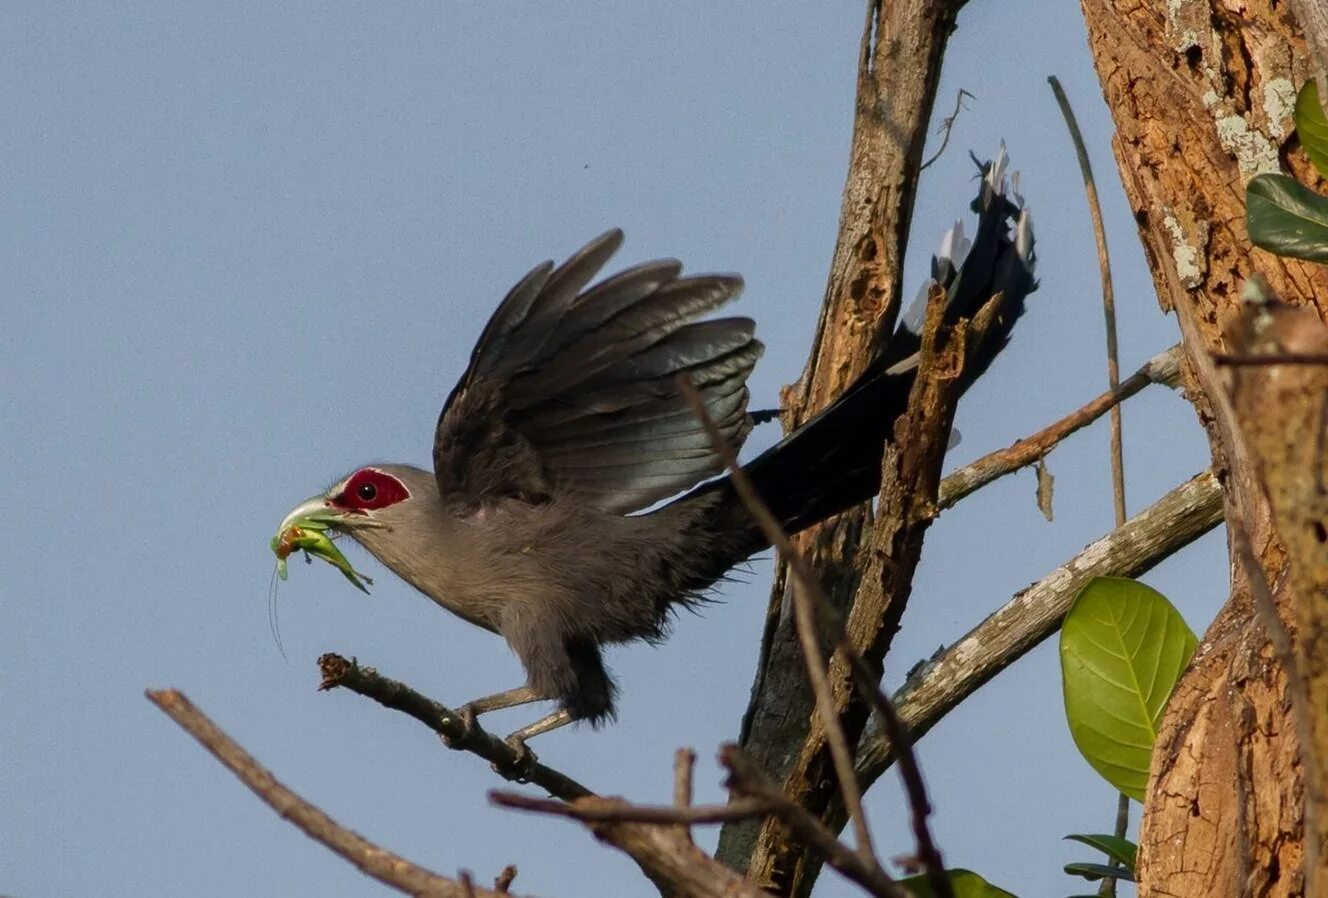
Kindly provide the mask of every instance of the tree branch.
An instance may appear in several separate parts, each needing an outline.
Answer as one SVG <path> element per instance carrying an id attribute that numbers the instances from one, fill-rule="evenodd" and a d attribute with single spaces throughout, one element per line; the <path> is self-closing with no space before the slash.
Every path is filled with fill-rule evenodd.
<path id="1" fill-rule="evenodd" d="M 513 769 L 520 759 L 509 744 L 485 731 L 476 723 L 469 731 L 455 711 L 415 691 L 405 684 L 381 675 L 373 668 L 360 666 L 357 662 L 333 653 L 326 653 L 317 660 L 323 677 L 319 687 L 323 691 L 341 687 L 373 699 L 386 707 L 408 714 L 439 734 L 452 740 L 458 748 L 488 760 L 501 775 L 508 776 L 501 771 Z M 567 801 L 592 795 L 589 789 L 562 773 L 537 762 L 522 771 L 522 778 Z"/>
<path id="2" fill-rule="evenodd" d="M 1048 80 L 1071 136 L 1083 180 L 1096 242 L 1101 282 L 1106 342 L 1108 385 L 1112 391 L 1119 389 L 1118 343 L 1114 294 L 1107 240 L 1097 188 L 1087 150 L 1071 104 L 1058 79 L 1053 74 Z M 1127 518 L 1123 459 L 1122 415 L 1119 403 L 1110 410 L 1110 462 L 1116 528 L 1122 526 Z M 1128 827 L 1129 811 L 1129 797 L 1122 793 L 1118 797 L 1117 811 L 1113 834 L 1118 838 L 1124 838 Z M 1099 896 L 1116 896 L 1116 877 L 1103 877 L 1098 890 Z M 1113 858 L 1107 865 L 1113 868 L 1120 866 Z"/>
<path id="3" fill-rule="evenodd" d="M 875 335 L 889 329 L 899 310 L 901 272 L 926 135 L 933 108 L 944 49 L 962 3 L 957 0 L 867 0 L 859 53 L 854 126 L 837 239 L 813 346 L 801 379 L 783 395 L 786 427 L 804 422 L 834 399 L 866 365 Z M 787 570 L 780 570 L 773 585 L 751 701 L 743 720 L 740 739 L 760 765 L 782 781 L 796 756 L 813 713 L 814 697 L 801 672 L 802 663 L 787 587 Z M 798 544 L 837 609 L 846 609 L 857 586 L 854 562 L 865 519 L 862 510 L 851 511 L 798 537 Z M 748 822 L 728 825 L 721 832 L 718 856 L 734 869 L 746 869 L 760 882 L 772 881 L 776 872 L 766 844 L 756 859 L 759 824 Z"/>
<path id="4" fill-rule="evenodd" d="M 693 898 L 770 898 L 767 894 L 696 847 L 685 832 L 674 826 L 606 821 L 589 825 L 596 837 L 629 855 L 665 896 L 684 895 Z M 320 689 L 345 688 L 413 717 L 441 735 L 459 739 L 466 733 L 455 712 L 404 684 L 334 654 L 326 654 L 318 661 L 324 677 Z M 525 771 L 527 779 L 562 800 L 572 802 L 582 799 L 604 801 L 580 783 L 538 762 Z M 509 745 L 476 727 L 472 736 L 456 747 L 490 761 L 499 768 L 510 767 L 516 759 Z"/>
<path id="5" fill-rule="evenodd" d="M 769 802 L 761 799 L 741 800 L 722 805 L 690 806 L 686 807 L 634 804 L 618 798 L 588 797 L 569 802 L 556 799 L 544 799 L 506 791 L 491 791 L 488 798 L 496 806 L 564 817 L 588 823 L 618 822 L 681 825 L 722 823 L 747 817 L 762 816 L 771 810 Z"/>
<path id="6" fill-rule="evenodd" d="M 1110 410 L 1151 384 L 1158 383 L 1173 387 L 1178 383 L 1181 352 L 1178 344 L 1152 358 L 1116 388 L 1108 390 L 1070 414 L 1004 449 L 993 452 L 948 475 L 941 483 L 938 504 L 941 509 L 949 508 L 976 490 L 998 479 L 1044 458 L 1065 438 L 1095 421 Z"/>
<path id="7" fill-rule="evenodd" d="M 148 690 L 146 697 L 190 734 L 279 815 L 371 877 L 406 894 L 444 898 L 493 898 L 506 893 L 474 888 L 472 884 L 443 877 L 387 851 L 348 829 L 286 787 L 177 690 Z"/>
<path id="8" fill-rule="evenodd" d="M 720 749 L 720 763 L 731 772 L 727 786 L 737 793 L 767 802 L 771 811 L 781 818 L 800 839 L 818 852 L 831 867 L 879 898 L 908 898 L 909 893 L 887 875 L 877 862 L 851 850 L 840 842 L 833 831 L 826 827 L 816 816 L 789 798 L 775 782 L 769 779 L 751 759 L 747 757 L 737 745 L 727 744 Z"/>
<path id="9" fill-rule="evenodd" d="M 889 700 L 877 689 L 878 678 L 859 653 L 842 622 L 782 526 L 767 507 L 708 412 L 699 393 L 688 377 L 681 375 L 678 383 L 692 410 L 707 431 L 713 447 L 729 471 L 734 489 L 770 543 L 783 555 L 794 575 L 794 597 L 798 633 L 817 700 L 817 708 L 831 745 L 840 794 L 849 815 L 858 825 L 858 856 L 875 880 L 894 883 L 881 867 L 873 849 L 849 750 L 825 673 L 815 620 L 818 616 L 841 654 L 849 663 L 858 687 L 877 710 L 887 730 L 895 735 L 900 748 L 913 825 L 922 860 L 938 898 L 951 898 L 952 892 L 939 852 L 925 823 L 931 808 L 907 737 Z M 945 299 L 939 295 L 932 299 L 928 317 L 929 342 L 934 342 Z M 740 750 L 731 745 L 720 757 L 741 758 Z M 795 804 L 803 814 L 809 813 Z"/>
<path id="10" fill-rule="evenodd" d="M 1055 631 L 1073 599 L 1088 581 L 1097 576 L 1137 576 L 1215 527 L 1222 519 L 1222 491 L 1213 475 L 1206 471 L 1175 489 L 1020 593 L 946 650 L 918 668 L 893 698 L 905 723 L 916 738 L 922 736 L 957 705 Z M 894 761 L 891 745 L 879 732 L 867 736 L 859 754 L 859 778 L 865 785 L 875 781 Z"/>

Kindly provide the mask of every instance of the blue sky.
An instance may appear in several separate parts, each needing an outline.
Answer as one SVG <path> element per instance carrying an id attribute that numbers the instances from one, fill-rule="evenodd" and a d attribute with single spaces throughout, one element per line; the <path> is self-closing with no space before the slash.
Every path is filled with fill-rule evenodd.
<path id="1" fill-rule="evenodd" d="M 519 667 L 499 640 L 449 617 L 359 554 L 353 560 L 381 578 L 366 598 L 325 565 L 297 565 L 277 596 L 287 659 L 268 634 L 269 536 L 288 507 L 363 461 L 427 462 L 434 419 L 491 307 L 534 262 L 565 255 L 610 225 L 627 230 L 621 264 L 676 255 L 692 270 L 741 271 L 748 289 L 733 311 L 754 317 L 768 350 L 752 381 L 755 404 L 769 406 L 806 360 L 833 247 L 850 132 L 860 4 L 607 4 L 11 3 L 0 14 L 0 177 L 4 328 L 0 328 L 0 449 L 9 477 L 0 523 L 0 894 L 366 895 L 384 891 L 279 820 L 141 697 L 146 687 L 178 686 L 293 788 L 363 834 L 445 874 L 469 867 L 481 881 L 516 862 L 518 891 L 540 896 L 653 895 L 632 865 L 570 824 L 489 808 L 484 795 L 501 783 L 475 758 L 446 751 L 418 724 L 350 694 L 317 694 L 314 659 L 325 650 L 354 656 L 453 704 L 521 681 Z M 1008 351 L 963 401 L 952 467 L 1002 446 L 1078 406 L 1105 386 L 1096 255 L 1074 155 L 1044 78 L 1057 73 L 1078 108 L 1111 228 L 1124 372 L 1176 341 L 1175 324 L 1159 312 L 1110 154 L 1110 127 L 1075 5 L 1012 1 L 969 4 L 947 57 L 937 115 L 947 115 L 959 87 L 973 92 L 945 155 L 923 177 L 907 270 L 910 296 L 944 227 L 966 211 L 975 186 L 968 150 L 989 157 L 1004 138 L 1036 220 L 1042 284 Z M 1076 754 L 1064 723 L 1053 642 L 1008 670 L 924 739 L 919 748 L 945 856 L 1024 896 L 1074 891 L 1059 866 L 1087 854 L 1060 836 L 1110 827 L 1115 797 Z M 667 646 L 615 649 L 609 660 L 624 685 L 619 724 L 601 731 L 567 730 L 538 741 L 540 756 L 602 792 L 666 801 L 675 746 L 697 747 L 700 798 L 722 797 L 712 749 L 735 735 L 749 694 L 771 567 L 766 558 L 716 606 L 682 620 Z M 1048 525 L 1034 506 L 1032 473 L 1007 478 L 945 513 L 932 530 L 887 684 L 1111 526 L 1105 423 L 1071 438 L 1051 459 L 1058 517 Z M 1151 389 L 1125 409 L 1128 505 L 1136 511 L 1208 462 L 1192 409 L 1177 395 Z M 1148 576 L 1202 631 L 1226 594 L 1224 546 L 1213 534 Z M 910 850 L 906 816 L 892 775 L 868 797 L 883 854 Z M 856 893 L 828 872 L 819 895 Z M 767 427 L 749 441 L 751 452 L 776 438 Z M 494 725 L 525 723 L 521 710 Z"/>

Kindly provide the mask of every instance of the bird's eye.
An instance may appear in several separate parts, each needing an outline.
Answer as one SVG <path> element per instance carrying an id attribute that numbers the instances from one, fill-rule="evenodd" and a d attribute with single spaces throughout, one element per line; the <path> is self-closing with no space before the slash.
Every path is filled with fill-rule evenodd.
<path id="1" fill-rule="evenodd" d="M 399 479 L 386 472 L 373 468 L 362 468 L 349 477 L 331 499 L 333 505 L 359 512 L 377 511 L 410 498 L 410 492 Z"/>

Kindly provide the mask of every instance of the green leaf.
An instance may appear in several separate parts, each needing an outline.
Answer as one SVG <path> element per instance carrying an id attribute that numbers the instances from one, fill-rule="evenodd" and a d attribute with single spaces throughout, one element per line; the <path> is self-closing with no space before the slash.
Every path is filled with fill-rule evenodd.
<path id="1" fill-rule="evenodd" d="M 1328 198 L 1318 195 L 1286 175 L 1266 173 L 1255 176 L 1247 185 L 1247 232 L 1255 245 L 1279 255 L 1319 262 L 1328 262 Z"/>
<path id="2" fill-rule="evenodd" d="M 955 898 L 1016 898 L 1013 894 L 989 883 L 976 873 L 962 868 L 946 870 Z M 898 881 L 914 898 L 934 898 L 934 893 L 931 889 L 925 874 L 903 878 Z"/>
<path id="3" fill-rule="evenodd" d="M 1111 859 L 1123 864 L 1132 871 L 1136 868 L 1137 845 L 1130 840 L 1110 834 L 1069 834 L 1063 838 L 1078 842 L 1100 850 Z"/>
<path id="4" fill-rule="evenodd" d="M 1196 646 L 1196 637 L 1169 601 L 1158 592 L 1134 580 L 1099 576 L 1088 583 L 1072 603 L 1061 630 L 1060 649 L 1064 699 L 1068 722 L 1074 742 L 1090 765 L 1119 791 L 1142 802 L 1157 728 L 1164 706 Z"/>
<path id="5" fill-rule="evenodd" d="M 1328 177 L 1328 121 L 1321 106 L 1315 81 L 1311 80 L 1303 85 L 1297 97 L 1295 107 L 1295 123 L 1301 145 L 1321 175 Z"/>
<path id="6" fill-rule="evenodd" d="M 1104 878 L 1111 877 L 1120 881 L 1135 882 L 1132 872 L 1123 868 L 1117 868 L 1102 864 L 1092 863 L 1071 863 L 1064 866 L 1064 873 L 1080 876 L 1090 881 L 1096 881 Z"/>

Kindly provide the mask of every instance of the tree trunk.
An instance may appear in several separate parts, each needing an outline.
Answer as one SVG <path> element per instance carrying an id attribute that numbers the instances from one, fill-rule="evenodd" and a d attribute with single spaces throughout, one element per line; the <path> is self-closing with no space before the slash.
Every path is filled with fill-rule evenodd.
<path id="1" fill-rule="evenodd" d="M 924 145 L 946 43 L 963 0 L 907 0 L 893 3 L 869 2 L 861 43 L 852 146 L 836 247 L 812 353 L 801 379 L 784 393 L 785 425 L 795 427 L 812 416 L 842 392 L 871 357 L 873 336 L 891 327 L 900 306 L 900 276 Z M 835 796 L 835 783 L 794 627 L 786 565 L 780 566 L 774 583 L 752 697 L 744 717 L 740 740 L 745 751 L 797 801 L 818 814 Z M 725 824 L 716 856 L 775 894 L 790 894 L 799 882 L 809 889 L 820 860 L 774 818 Z M 843 613 L 853 602 L 861 578 L 860 549 L 871 529 L 870 510 L 865 507 L 847 512 L 795 539 L 833 605 Z M 838 707 L 858 706 L 845 725 L 855 742 L 867 715 L 865 705 L 855 698 L 842 665 L 832 670 Z"/>
<path id="2" fill-rule="evenodd" d="M 1096 66 L 1116 124 L 1114 151 L 1163 308 L 1176 312 L 1186 353 L 1185 386 L 1210 439 L 1216 469 L 1226 488 L 1226 514 L 1233 561 L 1231 595 L 1205 635 L 1163 718 L 1140 832 L 1140 895 L 1283 896 L 1326 893 L 1311 886 L 1323 870 L 1318 838 L 1304 838 L 1305 779 L 1292 704 L 1293 685 L 1257 605 L 1240 549 L 1247 534 L 1258 575 L 1277 585 L 1272 597 L 1282 626 L 1294 625 L 1297 599 L 1295 578 L 1284 577 L 1287 545 L 1260 480 L 1257 448 L 1248 446 L 1208 352 L 1229 351 L 1222 327 L 1236 319 L 1245 280 L 1258 271 L 1275 294 L 1323 314 L 1328 305 L 1328 279 L 1321 268 L 1275 257 L 1252 248 L 1245 231 L 1245 182 L 1260 171 L 1289 171 L 1314 186 L 1317 179 L 1294 142 L 1292 114 L 1296 89 L 1311 74 L 1306 45 L 1285 4 L 1272 0 L 1193 0 L 1148 4 L 1118 0 L 1081 0 Z"/>

